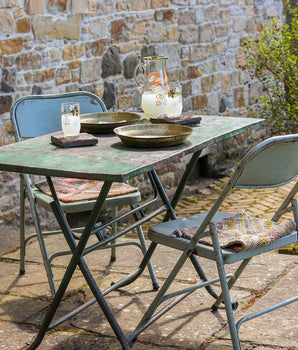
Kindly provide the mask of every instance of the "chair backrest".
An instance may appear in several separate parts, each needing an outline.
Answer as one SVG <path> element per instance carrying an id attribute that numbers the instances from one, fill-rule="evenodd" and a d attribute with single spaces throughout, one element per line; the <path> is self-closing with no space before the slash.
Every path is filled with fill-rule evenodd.
<path id="1" fill-rule="evenodd" d="M 260 143 L 246 154 L 239 164 L 236 170 L 229 181 L 220 194 L 201 224 L 190 244 L 188 249 L 193 249 L 199 238 L 201 238 L 210 222 L 233 187 L 256 188 L 276 187 L 287 183 L 298 177 L 298 134 L 288 135 L 272 137 Z M 297 189 L 297 184 L 290 195 L 295 196 Z"/>
<path id="2" fill-rule="evenodd" d="M 294 134 L 292 135 L 287 135 L 272 137 L 260 143 L 250 151 L 247 154 L 242 160 L 237 170 L 240 173 L 235 185 L 237 187 L 271 187 L 283 185 L 289 182 L 298 176 L 298 134 Z"/>
<path id="3" fill-rule="evenodd" d="M 75 92 L 57 94 L 43 95 L 31 95 L 20 98 L 15 102 L 10 111 L 11 119 L 15 133 L 16 142 L 22 138 L 37 137 L 49 133 L 61 130 L 61 103 L 66 102 L 78 102 L 80 105 L 80 114 L 94 113 L 99 112 L 106 112 L 107 110 L 105 105 L 99 97 L 91 93 L 83 91 Z"/>

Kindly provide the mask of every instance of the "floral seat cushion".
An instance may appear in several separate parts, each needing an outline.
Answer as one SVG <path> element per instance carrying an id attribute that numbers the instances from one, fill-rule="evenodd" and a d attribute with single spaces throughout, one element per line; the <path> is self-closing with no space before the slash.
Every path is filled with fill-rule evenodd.
<path id="1" fill-rule="evenodd" d="M 93 200 L 97 199 L 99 193 L 103 185 L 103 181 L 90 180 L 71 178 L 63 178 L 53 177 L 52 180 L 59 200 L 67 203 L 86 200 Z M 138 190 L 137 188 L 124 183 L 113 183 L 111 188 L 108 194 L 108 197 L 112 197 L 126 194 L 134 192 Z M 42 192 L 50 196 L 51 194 L 47 181 L 43 180 L 34 185 Z"/>
<path id="2" fill-rule="evenodd" d="M 234 216 L 211 222 L 215 225 L 218 235 L 219 243 L 221 248 L 231 248 L 236 252 L 238 252 L 270 244 L 276 240 L 290 233 L 296 229 L 295 222 L 291 219 L 285 219 L 279 223 L 266 220 L 249 216 L 245 211 L 242 211 Z M 199 226 L 195 226 L 191 228 L 176 229 L 172 235 L 178 237 L 183 237 L 189 239 L 193 237 Z M 200 244 L 212 245 L 211 235 L 198 240 Z"/>

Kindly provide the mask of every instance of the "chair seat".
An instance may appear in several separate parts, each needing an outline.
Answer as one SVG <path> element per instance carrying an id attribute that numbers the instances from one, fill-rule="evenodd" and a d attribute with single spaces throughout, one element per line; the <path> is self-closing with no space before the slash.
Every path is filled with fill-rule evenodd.
<path id="1" fill-rule="evenodd" d="M 196 215 L 181 219 L 170 221 L 155 225 L 149 228 L 148 236 L 151 241 L 184 251 L 188 246 L 190 237 L 196 229 L 203 221 L 207 214 L 208 213 L 203 213 Z M 297 232 L 294 228 L 291 232 L 265 245 L 259 246 L 251 245 L 251 248 L 243 251 L 237 252 L 232 248 L 222 248 L 222 253 L 225 264 L 233 263 L 239 260 L 245 259 L 258 254 L 281 247 L 285 245 L 297 242 Z M 207 232 L 205 237 L 197 243 L 195 254 L 211 260 L 215 260 L 215 256 L 211 242 L 210 235 L 209 237 Z M 213 219 L 213 222 L 226 222 L 228 218 L 235 217 L 235 214 L 221 212 L 217 212 Z M 176 231 L 191 233 L 188 238 L 176 236 L 172 233 Z"/>
<path id="2" fill-rule="evenodd" d="M 104 183 L 103 181 L 90 180 L 86 179 L 66 178 L 53 177 L 52 180 L 59 200 L 66 203 L 83 201 L 86 200 L 96 200 L 99 193 Z M 112 197 L 126 194 L 134 192 L 138 190 L 137 188 L 129 185 L 125 183 L 113 183 L 108 193 L 108 197 Z M 46 180 L 43 180 L 36 183 L 35 186 L 42 192 L 50 196 L 51 196 L 51 192 Z"/>
<path id="3" fill-rule="evenodd" d="M 112 197 L 107 197 L 104 203 L 104 207 L 120 207 L 126 205 L 130 206 L 137 203 L 141 201 L 141 195 L 138 189 L 136 191 L 129 193 Z M 92 200 L 87 200 L 76 202 L 71 202 L 67 203 L 65 202 L 59 201 L 62 209 L 64 213 L 72 213 L 83 212 L 92 210 L 96 200 L 94 199 Z M 51 208 L 50 204 L 53 200 L 52 196 L 46 194 L 41 191 L 37 188 L 33 186 L 32 190 L 37 204 L 48 210 L 52 209 Z"/>

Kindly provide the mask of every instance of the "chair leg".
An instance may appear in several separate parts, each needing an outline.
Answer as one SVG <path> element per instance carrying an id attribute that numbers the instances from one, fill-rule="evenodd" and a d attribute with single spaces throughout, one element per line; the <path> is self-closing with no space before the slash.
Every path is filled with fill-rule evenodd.
<path id="1" fill-rule="evenodd" d="M 39 244 L 41 253 L 42 254 L 43 262 L 45 267 L 49 285 L 52 296 L 56 295 L 56 291 L 51 265 L 48 256 L 46 248 L 45 243 L 40 225 L 38 216 L 35 204 L 34 199 L 30 191 L 26 191 L 27 193 L 28 198 L 30 206 L 32 216 L 36 232 L 38 239 Z M 30 186 L 29 177 L 27 182 L 26 180 L 26 186 Z M 29 175 L 24 175 L 27 176 Z"/>
<path id="2" fill-rule="evenodd" d="M 152 264 L 151 259 L 149 259 L 147 263 L 147 265 L 152 282 L 153 290 L 158 290 L 159 288 L 158 282 L 157 282 L 154 270 Z M 143 248 L 143 253 L 145 256 L 145 252 L 146 254 L 148 248 L 147 247 L 144 236 L 143 231 L 140 225 L 137 227 L 138 236 L 141 244 Z"/>
<path id="3" fill-rule="evenodd" d="M 116 247 L 112 247 L 111 249 L 111 253 L 110 262 L 115 262 L 116 260 Z M 113 219 L 117 217 L 118 215 L 118 207 L 116 206 L 114 207 L 113 208 L 113 213 L 112 217 Z M 112 226 L 112 234 L 116 234 L 117 232 L 117 222 L 114 222 Z M 116 240 L 114 240 L 110 242 L 112 243 L 110 244 L 115 244 L 116 242 Z"/>
<path id="4" fill-rule="evenodd" d="M 25 194 L 24 181 L 23 176 L 20 176 L 20 267 L 19 274 L 24 276 L 25 272 Z"/>
<path id="5" fill-rule="evenodd" d="M 248 264 L 251 259 L 250 257 L 249 259 L 242 260 L 242 262 L 239 266 L 234 274 L 235 278 L 233 278 L 229 279 L 228 283 L 228 287 L 230 291 L 231 289 L 238 279 Z M 215 311 L 216 311 L 223 299 L 223 294 L 221 293 L 218 297 L 216 301 L 212 306 L 212 310 Z M 238 306 L 238 302 L 233 302 L 235 303 L 232 303 L 233 310 L 237 310 L 236 309 Z"/>
<path id="6" fill-rule="evenodd" d="M 214 224 L 210 224 L 210 231 L 212 240 L 212 244 L 214 248 L 216 255 L 216 263 L 221 286 L 222 289 L 223 299 L 227 316 L 229 328 L 233 346 L 233 350 L 241 350 L 241 348 L 237 330 L 234 316 L 233 311 L 226 275 L 224 267 L 224 263 L 221 252 L 217 237 L 216 229 Z"/>

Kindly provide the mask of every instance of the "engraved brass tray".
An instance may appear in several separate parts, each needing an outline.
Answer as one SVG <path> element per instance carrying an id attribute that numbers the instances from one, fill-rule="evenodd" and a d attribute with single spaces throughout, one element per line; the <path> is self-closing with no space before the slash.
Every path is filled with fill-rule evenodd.
<path id="1" fill-rule="evenodd" d="M 98 133 L 108 133 L 113 132 L 114 128 L 119 127 L 124 125 L 128 125 L 136 123 L 141 119 L 141 116 L 135 113 L 125 112 L 104 112 L 100 113 L 96 113 L 84 114 L 80 116 L 81 122 L 81 132 Z"/>
<path id="2" fill-rule="evenodd" d="M 114 130 L 115 134 L 120 138 L 123 143 L 130 146 L 139 147 L 161 147 L 177 145 L 183 143 L 192 132 L 193 130 L 191 127 L 182 125 L 168 124 L 137 124 L 139 125 L 134 125 L 119 127 Z"/>

